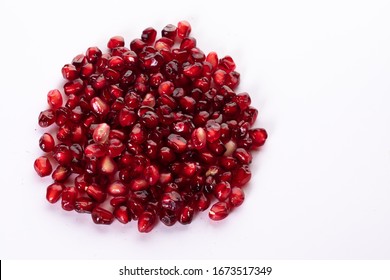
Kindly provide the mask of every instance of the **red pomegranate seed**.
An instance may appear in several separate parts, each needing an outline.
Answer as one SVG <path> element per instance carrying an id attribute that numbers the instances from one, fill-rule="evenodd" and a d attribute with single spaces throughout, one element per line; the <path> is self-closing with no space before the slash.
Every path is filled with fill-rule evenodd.
<path id="1" fill-rule="evenodd" d="M 78 78 L 79 74 L 77 68 L 72 64 L 67 64 L 63 66 L 62 71 L 63 78 L 66 79 L 70 81 L 72 81 Z"/>
<path id="2" fill-rule="evenodd" d="M 251 177 L 251 172 L 248 165 L 244 165 L 234 170 L 232 181 L 232 185 L 235 186 L 242 186 L 249 182 L 249 181 Z"/>
<path id="3" fill-rule="evenodd" d="M 153 28 L 151 27 L 144 29 L 141 36 L 141 40 L 147 44 L 149 45 L 153 44 L 155 40 L 157 35 L 157 31 Z"/>
<path id="4" fill-rule="evenodd" d="M 115 218 L 120 222 L 124 224 L 127 224 L 130 220 L 131 222 L 131 216 L 130 218 L 129 212 L 127 208 L 127 206 L 123 206 L 123 205 L 115 209 L 113 215 L 114 213 Z"/>
<path id="5" fill-rule="evenodd" d="M 167 24 L 162 31 L 162 37 L 165 37 L 170 39 L 174 41 L 177 35 L 177 30 L 176 26 L 175 26 L 171 24 Z"/>
<path id="6" fill-rule="evenodd" d="M 96 206 L 92 211 L 91 217 L 92 217 L 94 223 L 108 225 L 112 223 L 114 219 L 114 217 L 113 213 L 108 210 L 103 208 L 99 206 Z"/>
<path id="7" fill-rule="evenodd" d="M 49 110 L 42 111 L 39 116 L 38 121 L 39 125 L 42 127 L 47 127 L 54 123 L 55 119 L 55 112 L 51 109 L 47 109 Z"/>
<path id="8" fill-rule="evenodd" d="M 188 37 L 191 31 L 191 26 L 189 22 L 184 20 L 180 21 L 179 21 L 177 29 L 177 34 L 180 39 L 185 39 L 183 38 Z"/>
<path id="9" fill-rule="evenodd" d="M 153 213 L 148 211 L 145 211 L 145 212 L 141 214 L 138 220 L 138 228 L 139 232 L 143 233 L 147 233 L 151 231 L 154 227 L 157 221 L 156 214 Z"/>
<path id="10" fill-rule="evenodd" d="M 237 187 L 233 187 L 235 188 L 232 188 L 231 193 L 229 199 L 230 204 L 232 207 L 236 207 L 240 206 L 243 202 L 245 198 L 245 195 L 241 188 Z"/>
<path id="11" fill-rule="evenodd" d="M 92 184 L 86 187 L 85 192 L 93 199 L 97 202 L 103 202 L 106 198 L 107 195 L 106 194 L 103 188 L 95 183 Z"/>
<path id="12" fill-rule="evenodd" d="M 46 198 L 50 203 L 55 203 L 60 199 L 62 192 L 65 188 L 64 184 L 54 183 L 47 187 Z"/>
<path id="13" fill-rule="evenodd" d="M 113 49 L 119 47 L 123 47 L 125 45 L 124 38 L 121 36 L 115 36 L 111 38 L 110 39 L 107 44 L 107 46 L 109 49 Z"/>
<path id="14" fill-rule="evenodd" d="M 178 221 L 183 225 L 191 223 L 192 220 L 194 215 L 194 208 L 188 205 L 184 207 L 181 212 Z"/>
<path id="15" fill-rule="evenodd" d="M 93 133 L 93 136 L 92 136 L 95 143 L 102 144 L 106 142 L 108 140 L 110 131 L 110 126 L 105 123 L 102 123 L 97 125 Z"/>
<path id="16" fill-rule="evenodd" d="M 96 204 L 91 198 L 87 197 L 78 197 L 75 201 L 75 203 L 74 208 L 76 212 L 81 213 L 91 213 L 94 208 L 95 208 Z"/>
<path id="17" fill-rule="evenodd" d="M 39 140 L 39 145 L 41 149 L 45 152 L 49 152 L 53 151 L 53 150 L 55 146 L 54 138 L 48 133 L 44 133 Z"/>
<path id="18" fill-rule="evenodd" d="M 122 182 L 118 181 L 115 181 L 109 185 L 107 189 L 107 191 L 110 195 L 115 196 L 122 196 L 126 194 L 127 194 L 128 190 L 127 186 L 125 186 Z"/>
<path id="19" fill-rule="evenodd" d="M 77 189 L 74 187 L 67 187 L 63 190 L 62 194 L 62 198 L 61 203 L 63 209 L 67 211 L 71 211 L 75 209 L 75 204 L 78 193 Z"/>
<path id="20" fill-rule="evenodd" d="M 253 142 L 253 146 L 255 147 L 259 147 L 263 145 L 264 145 L 265 142 L 268 136 L 266 131 L 263 129 L 254 129 L 249 131 L 250 138 L 251 138 Z"/>
<path id="21" fill-rule="evenodd" d="M 63 99 L 61 94 L 59 90 L 55 89 L 54 90 L 50 90 L 47 95 L 47 102 L 52 109 L 56 109 L 62 106 L 63 102 Z"/>
<path id="22" fill-rule="evenodd" d="M 48 158 L 44 156 L 40 156 L 42 157 L 37 158 L 34 163 L 34 168 L 37 173 L 40 177 L 44 177 L 50 175 L 52 171 L 52 167 L 50 162 Z"/>
<path id="23" fill-rule="evenodd" d="M 38 118 L 39 127 L 46 128 L 55 123 L 39 140 L 39 146 L 43 152 L 50 154 L 58 164 L 53 171 L 48 157 L 40 157 L 34 163 L 34 168 L 40 177 L 51 175 L 54 182 L 47 189 L 47 200 L 53 204 L 61 198 L 61 206 L 68 211 L 75 210 L 79 213 L 89 213 L 96 224 L 111 224 L 115 219 L 124 224 L 137 219 L 139 232 L 150 232 L 156 224 L 157 218 L 168 227 L 179 221 L 182 225 L 191 223 L 196 212 L 206 211 L 213 204 L 209 212 L 210 219 L 221 220 L 228 215 L 231 207 L 237 207 L 244 202 L 243 188 L 251 179 L 250 165 L 252 161 L 251 151 L 265 144 L 267 133 L 264 129 L 253 127 L 258 115 L 258 110 L 251 106 L 251 98 L 247 92 L 234 92 L 240 81 L 240 74 L 235 70 L 236 65 L 232 57 L 226 55 L 219 59 L 217 53 L 211 52 L 206 55 L 197 45 L 197 40 L 191 34 L 191 25 L 183 19 L 177 25 L 167 24 L 161 32 L 162 38 L 156 38 L 158 32 L 152 27 L 144 29 L 139 39 L 134 39 L 127 48 L 122 36 L 114 36 L 107 43 L 108 50 L 103 51 L 96 47 L 91 47 L 62 67 L 64 97 L 58 89 L 49 91 L 47 97 L 48 109 L 41 112 Z M 65 187 L 63 183 L 74 180 L 74 186 Z"/>
<path id="24" fill-rule="evenodd" d="M 62 182 L 66 180 L 71 174 L 71 170 L 68 167 L 59 165 L 53 172 L 52 175 L 53 180 L 56 182 Z"/>
<path id="25" fill-rule="evenodd" d="M 215 185 L 215 186 L 213 190 L 214 192 L 215 197 L 220 201 L 224 201 L 228 198 L 231 193 L 231 187 L 229 183 L 227 182 L 222 181 Z"/>
<path id="26" fill-rule="evenodd" d="M 209 216 L 211 220 L 217 221 L 221 220 L 227 217 L 229 213 L 230 210 L 228 204 L 225 202 L 216 202 L 211 208 L 209 212 Z"/>
<path id="27" fill-rule="evenodd" d="M 167 143 L 169 147 L 173 149 L 174 151 L 178 153 L 182 153 L 186 150 L 187 146 L 187 142 L 182 136 L 175 134 L 170 134 L 167 139 Z"/>

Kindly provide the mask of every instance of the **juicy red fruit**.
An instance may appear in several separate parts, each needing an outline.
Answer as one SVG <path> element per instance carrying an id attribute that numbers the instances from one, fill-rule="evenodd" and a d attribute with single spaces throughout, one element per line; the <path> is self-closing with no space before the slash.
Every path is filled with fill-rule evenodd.
<path id="1" fill-rule="evenodd" d="M 39 147 L 45 154 L 34 161 L 34 168 L 40 177 L 51 176 L 54 182 L 46 188 L 46 198 L 49 203 L 60 201 L 63 210 L 89 214 L 95 224 L 110 225 L 115 219 L 124 225 L 135 220 L 139 232 L 151 232 L 160 220 L 165 226 L 171 226 L 178 222 L 183 225 L 190 224 L 198 213 L 209 209 L 209 219 L 217 221 L 224 219 L 245 201 L 244 187 L 249 183 L 252 176 L 250 165 L 258 148 L 264 145 L 268 136 L 265 129 L 254 127 L 258 114 L 248 93 L 235 91 L 240 81 L 240 75 L 236 70 L 237 64 L 230 55 L 218 56 L 216 52 L 205 53 L 198 47 L 189 22 L 182 20 L 176 25 L 168 24 L 159 32 L 152 27 L 145 28 L 138 38 L 126 42 L 122 36 L 114 36 L 108 40 L 106 49 L 100 49 L 96 46 L 89 47 L 83 54 L 78 54 L 60 69 L 64 80 L 63 89 L 52 89 L 47 94 L 47 107 L 38 116 L 39 127 L 48 128 L 39 139 Z"/>

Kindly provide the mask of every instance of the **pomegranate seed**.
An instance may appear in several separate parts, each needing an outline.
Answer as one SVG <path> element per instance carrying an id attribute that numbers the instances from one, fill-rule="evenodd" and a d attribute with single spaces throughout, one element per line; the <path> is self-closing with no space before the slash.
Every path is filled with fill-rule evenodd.
<path id="1" fill-rule="evenodd" d="M 259 147 L 263 145 L 264 145 L 265 142 L 268 136 L 266 131 L 263 129 L 254 129 L 249 131 L 250 137 L 251 138 L 253 142 L 253 146 L 255 147 Z"/>
<path id="2" fill-rule="evenodd" d="M 184 20 L 180 21 L 179 21 L 177 29 L 177 34 L 180 39 L 185 39 L 183 38 L 188 37 L 191 31 L 191 26 L 189 22 Z"/>
<path id="3" fill-rule="evenodd" d="M 145 211 L 145 212 L 141 214 L 138 220 L 138 228 L 139 232 L 143 233 L 147 233 L 151 231 L 154 227 L 157 220 L 156 218 L 156 214 L 153 213 L 148 211 Z"/>
<path id="4" fill-rule="evenodd" d="M 85 192 L 93 199 L 97 202 L 103 202 L 106 198 L 106 194 L 103 188 L 98 185 L 94 183 L 86 187 Z"/>
<path id="5" fill-rule="evenodd" d="M 113 215 L 114 213 L 115 218 L 120 222 L 124 224 L 127 224 L 131 219 L 129 212 L 126 206 L 119 206 L 119 207 L 115 209 Z"/>
<path id="6" fill-rule="evenodd" d="M 70 81 L 72 81 L 78 78 L 79 74 L 77 68 L 72 64 L 67 64 L 63 66 L 62 71 L 63 78 L 66 79 Z"/>
<path id="7" fill-rule="evenodd" d="M 239 186 L 239 187 L 244 185 L 249 181 L 251 177 L 251 173 L 248 165 L 243 165 L 234 171 L 233 177 L 232 180 L 232 184 L 235 186 Z"/>
<path id="8" fill-rule="evenodd" d="M 97 125 L 93 133 L 93 140 L 97 143 L 103 144 L 104 143 L 108 140 L 110 131 L 110 126 L 105 123 L 102 123 Z"/>
<path id="9" fill-rule="evenodd" d="M 186 150 L 187 146 L 187 141 L 182 137 L 176 134 L 170 134 L 167 139 L 167 142 L 168 146 L 178 153 L 182 153 Z"/>
<path id="10" fill-rule="evenodd" d="M 49 152 L 53 151 L 54 147 L 55 147 L 55 143 L 53 137 L 48 133 L 44 133 L 39 140 L 39 145 L 41 149 L 45 152 Z"/>
<path id="11" fill-rule="evenodd" d="M 91 198 L 87 197 L 78 197 L 75 201 L 75 203 L 74 208 L 76 212 L 81 213 L 91 213 L 94 208 L 95 208 L 96 204 Z"/>
<path id="12" fill-rule="evenodd" d="M 52 109 L 56 109 L 62 106 L 63 102 L 62 96 L 59 90 L 55 89 L 54 90 L 50 90 L 47 95 L 47 102 Z"/>
<path id="13" fill-rule="evenodd" d="M 91 215 L 94 222 L 94 223 L 108 225 L 112 223 L 114 219 L 114 217 L 113 213 L 105 209 L 98 206 L 97 206 L 92 210 L 92 214 Z"/>
<path id="14" fill-rule="evenodd" d="M 227 182 L 222 181 L 215 185 L 215 186 L 213 190 L 216 198 L 221 201 L 225 201 L 229 196 L 231 193 L 231 187 L 229 183 Z"/>
<path id="15" fill-rule="evenodd" d="M 66 180 L 71 174 L 71 170 L 68 167 L 59 165 L 53 172 L 52 175 L 53 180 L 56 182 L 62 182 Z"/>
<path id="16" fill-rule="evenodd" d="M 230 211 L 228 204 L 225 202 L 216 202 L 211 208 L 209 212 L 209 215 L 210 219 L 217 221 L 221 220 L 227 217 L 229 213 L 229 209 Z"/>
<path id="17" fill-rule="evenodd" d="M 151 27 L 144 29 L 141 36 L 141 40 L 147 44 L 149 45 L 153 44 L 155 40 L 157 35 L 157 31 L 153 28 Z"/>
<path id="18" fill-rule="evenodd" d="M 47 109 L 49 110 L 42 111 L 39 116 L 38 121 L 39 125 L 42 127 L 47 127 L 54 123 L 55 119 L 55 112 L 51 109 Z"/>
<path id="19" fill-rule="evenodd" d="M 40 177 L 44 177 L 50 175 L 52 171 L 52 167 L 50 162 L 48 158 L 44 156 L 40 156 L 42 157 L 37 158 L 34 163 L 34 168 L 37 173 Z"/>
<path id="20" fill-rule="evenodd" d="M 208 210 L 211 220 L 221 220 L 228 215 L 231 207 L 237 207 L 244 202 L 244 193 L 241 188 L 251 180 L 250 165 L 252 161 L 251 151 L 265 144 L 267 133 L 264 129 L 253 127 L 258 115 L 258 110 L 251 106 L 251 98 L 247 92 L 235 92 L 240 80 L 233 57 L 226 55 L 219 59 L 217 53 L 211 52 L 206 55 L 197 45 L 197 40 L 191 35 L 191 25 L 183 19 L 176 25 L 167 24 L 161 32 L 162 37 L 157 38 L 157 31 L 151 27 L 144 29 L 139 39 L 133 39 L 126 48 L 124 37 L 114 36 L 107 43 L 108 50 L 103 52 L 97 46 L 91 47 L 61 68 L 61 74 L 65 80 L 63 85 L 64 97 L 57 88 L 47 92 L 48 109 L 41 112 L 38 118 L 38 125 L 44 128 L 56 123 L 39 138 L 39 146 L 43 152 L 50 154 L 58 164 L 53 170 L 48 157 L 38 157 L 33 166 L 40 177 L 51 175 L 54 182 L 47 187 L 47 200 L 53 204 L 61 198 L 61 206 L 68 211 L 75 210 L 79 213 L 89 213 L 96 224 L 111 224 L 115 219 L 124 224 L 137 219 L 139 232 L 150 232 L 156 224 L 157 218 L 168 227 L 179 221 L 182 225 L 191 223 L 196 212 Z M 74 180 L 74 186 L 65 187 L 63 183 Z"/>
<path id="21" fill-rule="evenodd" d="M 237 187 L 233 187 L 235 188 L 232 188 L 231 193 L 229 199 L 230 204 L 232 207 L 236 207 L 240 206 L 243 202 L 245 198 L 245 195 L 241 188 Z"/>
<path id="22" fill-rule="evenodd" d="M 107 191 L 110 195 L 115 196 L 122 196 L 126 194 L 127 194 L 128 190 L 127 188 L 122 182 L 118 181 L 115 181 L 109 185 L 107 189 Z"/>
<path id="23" fill-rule="evenodd" d="M 124 38 L 121 36 L 115 36 L 111 38 L 110 39 L 107 44 L 107 46 L 109 49 L 113 49 L 119 47 L 123 47 L 125 45 Z"/>
<path id="24" fill-rule="evenodd" d="M 176 26 L 175 26 L 171 24 L 167 24 L 162 31 L 162 37 L 165 37 L 170 39 L 174 41 L 177 35 L 177 30 Z"/>
<path id="25" fill-rule="evenodd" d="M 55 203 L 60 199 L 62 192 L 65 188 L 64 184 L 54 183 L 47 187 L 46 198 L 50 203 Z"/>
<path id="26" fill-rule="evenodd" d="M 192 220 L 194 215 L 194 208 L 188 205 L 184 207 L 181 212 L 178 221 L 183 225 L 191 223 Z"/>
<path id="27" fill-rule="evenodd" d="M 67 187 L 63 190 L 62 194 L 62 198 L 61 203 L 63 209 L 67 211 L 71 211 L 75 209 L 75 204 L 78 193 L 77 189 L 73 187 Z"/>

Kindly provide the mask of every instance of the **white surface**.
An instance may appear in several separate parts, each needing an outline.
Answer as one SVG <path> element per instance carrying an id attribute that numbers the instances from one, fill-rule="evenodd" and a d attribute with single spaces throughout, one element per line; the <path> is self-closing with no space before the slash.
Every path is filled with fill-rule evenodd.
<path id="1" fill-rule="evenodd" d="M 390 33 L 390 1 L 199 1 L 190 3 L 161 1 L 91 1 L 64 1 L 55 3 L 36 1 L 0 1 L 1 46 L 0 91 L 1 137 L 0 258 L 133 259 L 203 259 L 207 258 L 230 259 L 266 258 L 275 259 L 390 259 Z M 190 226 L 165 227 L 161 224 L 150 234 L 138 234 L 135 222 L 124 226 L 116 222 L 108 227 L 94 225 L 89 216 L 62 211 L 59 205 L 51 206 L 45 200 L 45 187 L 51 180 L 38 178 L 32 167 L 34 159 L 40 155 L 38 140 L 43 131 L 37 124 L 37 115 L 46 107 L 46 92 L 61 85 L 61 66 L 90 46 L 97 45 L 104 49 L 107 40 L 114 35 L 124 35 L 128 42 L 149 25 L 161 30 L 167 23 L 176 23 L 182 19 L 190 20 L 199 47 L 205 51 L 215 50 L 221 55 L 229 54 L 233 57 L 242 76 L 240 90 L 249 92 L 256 107 L 261 110 L 257 125 L 268 130 L 269 138 L 263 150 L 255 154 L 252 168 L 254 176 L 247 190 L 246 202 L 227 219 L 218 223 L 210 222 L 206 213 L 199 215 Z"/>

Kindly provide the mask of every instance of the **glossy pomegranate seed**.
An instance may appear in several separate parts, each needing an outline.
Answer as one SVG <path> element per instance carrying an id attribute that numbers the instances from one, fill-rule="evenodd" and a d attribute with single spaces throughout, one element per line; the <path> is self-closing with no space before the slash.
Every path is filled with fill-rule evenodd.
<path id="1" fill-rule="evenodd" d="M 53 137 L 48 133 L 44 133 L 39 140 L 39 145 L 43 152 L 49 152 L 53 151 L 53 150 L 55 146 L 55 142 Z"/>
<path id="2" fill-rule="evenodd" d="M 179 21 L 177 29 L 177 34 L 180 39 L 185 39 L 183 38 L 188 37 L 191 31 L 191 26 L 189 22 L 184 20 L 180 21 Z"/>
<path id="3" fill-rule="evenodd" d="M 92 136 L 95 143 L 102 144 L 106 142 L 108 140 L 110 131 L 110 126 L 105 123 L 102 123 L 97 125 L 93 133 L 93 136 Z"/>
<path id="4" fill-rule="evenodd" d="M 231 187 L 229 183 L 227 182 L 221 181 L 220 183 L 216 184 L 213 190 L 214 192 L 215 197 L 220 201 L 224 201 L 228 198 L 231 193 Z"/>
<path id="5" fill-rule="evenodd" d="M 73 187 L 67 187 L 63 190 L 61 198 L 62 196 L 61 204 L 63 209 L 67 211 L 71 211 L 75 209 L 75 204 L 78 193 L 77 189 Z"/>
<path id="6" fill-rule="evenodd" d="M 39 140 L 39 147 L 48 157 L 38 157 L 33 166 L 40 177 L 51 175 L 54 182 L 47 187 L 47 200 L 52 204 L 60 199 L 64 210 L 90 214 L 95 224 L 111 224 L 115 219 L 124 224 L 137 219 L 139 232 L 150 232 L 159 220 L 168 226 L 191 223 L 196 213 L 209 210 L 210 219 L 221 220 L 228 215 L 231 207 L 237 207 L 244 202 L 243 188 L 251 179 L 250 165 L 252 161 L 251 151 L 265 144 L 267 133 L 264 129 L 253 127 L 258 115 L 258 110 L 251 106 L 251 98 L 248 92 L 235 92 L 240 80 L 240 75 L 236 70 L 236 64 L 230 55 L 218 57 L 217 52 L 204 53 L 199 47 L 195 38 L 191 36 L 191 25 L 183 19 L 176 25 L 168 24 L 161 31 L 162 37 L 157 38 L 158 32 L 152 26 L 143 30 L 139 39 L 132 39 L 126 48 L 125 39 L 120 36 L 111 37 L 104 52 L 96 46 L 90 47 L 61 68 L 64 97 L 59 89 L 48 91 L 47 102 L 50 108 L 41 112 L 38 118 L 39 127 L 47 128 Z M 58 163 L 52 171 L 50 156 Z M 64 186 L 73 180 L 75 185 Z"/>
<path id="7" fill-rule="evenodd" d="M 114 213 L 115 218 L 120 222 L 124 224 L 127 224 L 131 219 L 130 215 L 129 214 L 129 210 L 128 212 L 127 206 L 123 206 L 123 205 L 115 209 L 113 215 Z"/>
<path id="8" fill-rule="evenodd" d="M 96 204 L 91 198 L 87 197 L 78 197 L 75 201 L 75 203 L 74 208 L 76 212 L 81 213 L 91 213 L 94 208 L 95 208 Z"/>
<path id="9" fill-rule="evenodd" d="M 39 116 L 38 121 L 39 125 L 42 127 L 47 127 L 54 123 L 55 119 L 55 112 L 51 109 L 47 109 L 49 110 L 42 111 Z"/>
<path id="10" fill-rule="evenodd" d="M 65 187 L 63 184 L 55 183 L 53 184 L 52 184 L 47 187 L 46 198 L 50 203 L 55 203 L 60 199 L 62 192 L 65 188 Z"/>
<path id="11" fill-rule="evenodd" d="M 52 171 L 52 167 L 50 162 L 48 158 L 44 156 L 40 156 L 42 157 L 37 158 L 34 163 L 34 168 L 37 173 L 40 177 L 44 177 L 50 175 Z"/>
<path id="12" fill-rule="evenodd" d="M 233 189 L 232 187 L 231 193 L 229 199 L 230 204 L 232 207 L 236 207 L 240 206 L 243 202 L 245 198 L 245 195 L 242 189 L 238 187 L 234 187 Z"/>
<path id="13" fill-rule="evenodd" d="M 62 106 L 63 102 L 63 99 L 61 94 L 59 90 L 55 89 L 54 90 L 50 90 L 47 95 L 47 102 L 52 109 L 56 109 Z"/>
<path id="14" fill-rule="evenodd" d="M 91 216 L 94 222 L 94 223 L 108 225 L 112 223 L 114 219 L 114 217 L 113 213 L 108 210 L 103 208 L 99 206 L 96 206 L 92 211 L 92 212 Z"/>
<path id="15" fill-rule="evenodd" d="M 151 231 L 154 227 L 157 221 L 156 214 L 148 211 L 145 211 L 145 212 L 141 214 L 138 220 L 138 228 L 139 232 L 143 233 L 147 233 Z"/>
<path id="16" fill-rule="evenodd" d="M 67 64 L 63 66 L 62 71 L 63 78 L 68 80 L 71 81 L 77 79 L 79 75 L 77 68 L 72 64 Z"/>
<path id="17" fill-rule="evenodd" d="M 211 208 L 209 212 L 209 215 L 210 219 L 217 221 L 221 220 L 227 217 L 230 211 L 229 206 L 226 202 L 216 202 Z"/>
<path id="18" fill-rule="evenodd" d="M 265 142 L 268 136 L 266 131 L 263 129 L 254 129 L 249 131 L 249 134 L 253 142 L 253 146 L 255 147 L 259 147 L 263 145 L 264 145 Z"/>
<path id="19" fill-rule="evenodd" d="M 124 38 L 121 36 L 115 36 L 111 38 L 110 39 L 107 44 L 107 46 L 109 49 L 113 49 L 119 47 L 123 47 L 125 45 Z"/>
<path id="20" fill-rule="evenodd" d="M 144 29 L 141 36 L 141 40 L 147 44 L 149 45 L 153 44 L 155 40 L 157 35 L 157 31 L 153 28 L 151 27 Z"/>

